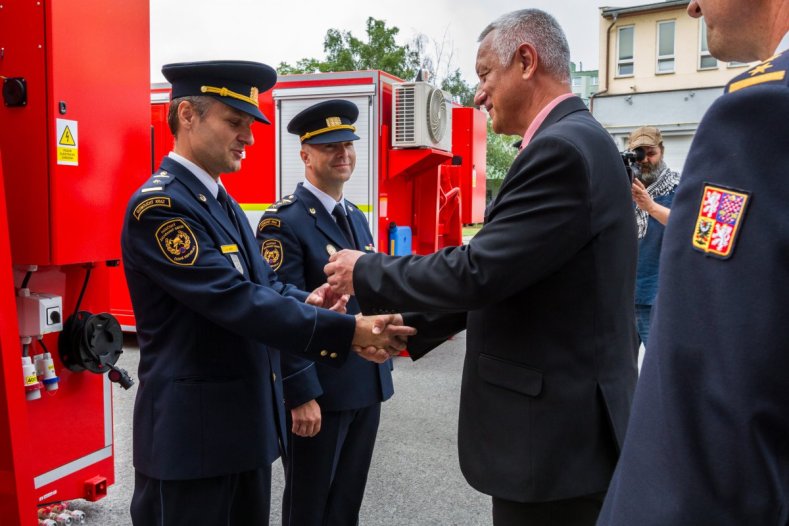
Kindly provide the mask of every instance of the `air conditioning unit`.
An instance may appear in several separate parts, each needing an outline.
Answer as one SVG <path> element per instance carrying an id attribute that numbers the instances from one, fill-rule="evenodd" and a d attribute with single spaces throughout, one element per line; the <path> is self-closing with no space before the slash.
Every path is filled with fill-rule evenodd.
<path id="1" fill-rule="evenodd" d="M 451 151 L 452 145 L 452 109 L 449 94 L 438 89 L 425 82 L 409 82 L 394 84 L 392 113 L 393 117 L 393 126 L 392 147 L 399 148 L 428 147 L 447 151 Z"/>

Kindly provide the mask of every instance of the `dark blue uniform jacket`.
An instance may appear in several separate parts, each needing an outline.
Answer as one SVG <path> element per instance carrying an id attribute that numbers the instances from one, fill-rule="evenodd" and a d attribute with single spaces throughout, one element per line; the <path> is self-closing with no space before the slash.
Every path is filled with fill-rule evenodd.
<path id="1" fill-rule="evenodd" d="M 292 284 L 303 290 L 312 290 L 325 283 L 326 277 L 323 270 L 332 252 L 354 247 L 349 245 L 334 219 L 311 192 L 299 184 L 294 193 L 271 207 L 263 216 L 258 225 L 257 239 L 263 253 L 276 267 L 277 275 L 282 282 Z M 391 361 L 381 364 L 371 363 L 354 354 L 349 355 L 345 364 L 339 369 L 313 362 L 292 354 L 282 354 L 281 359 L 286 405 L 292 408 L 316 398 L 324 410 L 344 410 L 365 407 L 392 397 Z M 358 249 L 374 252 L 374 243 L 364 213 L 351 203 L 344 201 Z M 348 314 L 361 312 L 356 300 L 353 296 L 348 303 Z"/>
<path id="2" fill-rule="evenodd" d="M 783 525 L 789 524 L 789 350 L 786 321 L 789 302 L 789 134 L 789 52 L 785 52 L 736 77 L 705 114 L 694 138 L 666 229 L 660 265 L 659 292 L 653 316 L 652 330 L 637 388 L 624 449 L 598 524 L 620 526 Z"/>
<path id="3" fill-rule="evenodd" d="M 133 195 L 127 211 L 122 236 L 123 261 L 136 318 L 140 348 L 139 385 L 134 412 L 134 468 L 156 479 L 194 479 L 252 470 L 270 464 L 279 454 L 281 440 L 284 444 L 284 410 L 278 352 L 271 347 L 289 350 L 314 360 L 341 363 L 348 354 L 355 326 L 353 317 L 306 305 L 304 292 L 278 282 L 269 266 L 260 258 L 252 229 L 235 201 L 230 203 L 242 229 L 240 233 L 208 190 L 189 170 L 170 158 L 163 159 L 160 170 Z"/>

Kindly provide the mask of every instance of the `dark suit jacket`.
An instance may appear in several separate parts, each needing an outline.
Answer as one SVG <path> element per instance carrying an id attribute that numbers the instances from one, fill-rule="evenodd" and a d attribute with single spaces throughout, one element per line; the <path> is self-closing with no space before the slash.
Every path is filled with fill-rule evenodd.
<path id="1" fill-rule="evenodd" d="M 633 301 L 636 254 L 636 235 L 629 181 L 612 138 L 591 116 L 579 98 L 564 100 L 551 112 L 529 145 L 517 156 L 487 214 L 483 229 L 466 246 L 447 248 L 433 255 L 396 258 L 377 254 L 361 256 L 354 271 L 355 292 L 363 311 L 412 310 L 453 313 L 423 324 L 418 317 L 406 316 L 421 332 L 408 348 L 417 357 L 451 331 L 467 326 L 467 353 L 463 372 L 459 428 L 459 452 L 462 471 L 471 485 L 484 493 L 512 501 L 535 502 L 562 499 L 606 490 L 626 427 L 636 376 L 636 342 Z"/>
<path id="2" fill-rule="evenodd" d="M 193 479 L 251 470 L 270 464 L 279 455 L 280 441 L 285 442 L 281 376 L 279 369 L 279 354 L 268 346 L 289 350 L 318 361 L 341 362 L 347 356 L 355 327 L 354 318 L 306 305 L 304 292 L 277 282 L 274 273 L 259 256 L 254 235 L 237 203 L 231 204 L 242 230 L 236 230 L 224 210 L 192 172 L 170 158 L 163 159 L 160 170 L 131 197 L 122 233 L 123 261 L 136 318 L 140 348 L 139 385 L 134 411 L 134 465 L 137 470 L 156 479 Z"/>
<path id="3" fill-rule="evenodd" d="M 789 50 L 735 78 L 705 114 L 694 138 L 664 236 L 657 301 L 653 315 L 652 328 L 633 407 L 633 413 L 622 456 L 599 520 L 599 525 L 682 526 L 789 525 L 789 342 L 786 319 L 789 291 L 789 221 L 786 214 L 789 189 Z"/>
<path id="4" fill-rule="evenodd" d="M 279 256 L 273 259 L 277 275 L 282 282 L 292 284 L 303 290 L 313 290 L 327 281 L 323 270 L 332 252 L 346 248 L 359 248 L 374 253 L 374 245 L 365 214 L 351 203 L 345 200 L 349 222 L 356 240 L 356 247 L 348 243 L 334 219 L 312 193 L 299 184 L 293 194 L 272 206 L 263 216 L 258 224 L 257 241 L 271 257 L 279 250 Z M 286 404 L 290 409 L 316 398 L 323 409 L 336 411 L 363 408 L 392 397 L 391 361 L 376 365 L 351 352 L 342 368 L 332 368 L 288 353 L 280 355 Z M 357 314 L 360 310 L 353 296 L 348 303 L 348 314 Z"/>

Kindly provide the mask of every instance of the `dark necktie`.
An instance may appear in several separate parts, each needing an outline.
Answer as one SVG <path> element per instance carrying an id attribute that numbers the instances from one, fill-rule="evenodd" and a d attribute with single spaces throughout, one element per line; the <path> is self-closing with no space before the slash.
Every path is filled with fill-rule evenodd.
<path id="1" fill-rule="evenodd" d="M 343 233 L 349 246 L 353 248 L 356 248 L 353 234 L 346 214 L 342 204 L 338 203 L 333 210 L 332 214 L 336 220 L 338 225 Z"/>
<path id="2" fill-rule="evenodd" d="M 225 212 L 232 225 L 236 228 L 236 229 L 240 234 L 240 230 L 233 211 L 231 207 L 229 198 L 227 193 L 223 186 L 219 185 L 218 188 L 217 200 Z"/>

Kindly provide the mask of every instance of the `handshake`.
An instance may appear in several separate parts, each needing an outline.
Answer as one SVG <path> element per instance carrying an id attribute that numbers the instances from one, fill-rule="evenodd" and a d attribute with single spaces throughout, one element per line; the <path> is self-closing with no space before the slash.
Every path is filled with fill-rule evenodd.
<path id="1" fill-rule="evenodd" d="M 382 363 L 406 348 L 407 337 L 416 334 L 416 329 L 404 325 L 402 316 L 398 314 L 392 314 L 372 316 L 357 314 L 355 331 L 352 342 L 353 350 L 363 358 L 376 363 Z M 324 284 L 313 291 L 306 300 L 306 303 L 338 312 L 345 313 L 349 295 L 336 293 L 328 284 Z"/>

